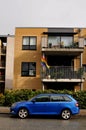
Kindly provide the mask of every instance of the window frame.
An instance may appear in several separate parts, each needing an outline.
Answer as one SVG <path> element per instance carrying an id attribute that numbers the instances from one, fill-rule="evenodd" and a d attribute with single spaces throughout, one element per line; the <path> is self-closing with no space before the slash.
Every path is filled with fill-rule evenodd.
<path id="1" fill-rule="evenodd" d="M 63 96 L 61 95 L 51 95 L 51 102 L 64 102 L 65 101 Z"/>
<path id="2" fill-rule="evenodd" d="M 36 98 L 35 97 L 35 102 L 50 102 L 50 96 L 48 95 L 42 95 L 44 96 L 40 96 Z M 48 100 L 45 100 L 46 99 Z"/>
<path id="3" fill-rule="evenodd" d="M 36 77 L 36 62 L 23 62 L 21 64 L 21 76 L 24 77 Z M 35 69 L 33 70 L 33 74 L 31 76 L 30 71 L 31 70 L 33 69 L 30 69 L 30 64 L 32 64 L 30 63 L 35 64 Z M 24 63 L 27 64 L 27 68 L 28 66 L 27 71 L 24 71 L 23 69 L 23 65 Z M 26 73 L 26 74 L 23 73 L 27 72 Z"/>
<path id="4" fill-rule="evenodd" d="M 22 50 L 37 50 L 37 36 L 23 36 L 22 38 Z M 31 38 L 35 38 L 35 45 L 32 45 L 33 46 L 35 47 L 33 48 L 31 48 L 31 47 L 31 43 L 30 42 Z M 28 38 L 28 42 L 29 40 L 28 45 L 23 45 L 24 44 L 23 41 L 24 38 Z"/>
<path id="5" fill-rule="evenodd" d="M 82 64 L 82 66 L 85 73 L 86 71 L 86 64 Z"/>

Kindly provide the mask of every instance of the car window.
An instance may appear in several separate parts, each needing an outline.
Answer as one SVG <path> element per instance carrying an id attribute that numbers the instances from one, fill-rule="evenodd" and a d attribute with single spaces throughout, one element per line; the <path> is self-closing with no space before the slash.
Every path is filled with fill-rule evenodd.
<path id="1" fill-rule="evenodd" d="M 57 95 L 53 96 L 51 96 L 51 101 L 54 102 L 64 101 L 64 100 L 63 96 Z"/>
<path id="2" fill-rule="evenodd" d="M 38 97 L 34 100 L 37 102 L 46 102 L 50 101 L 50 100 L 49 96 L 42 96 Z"/>
<path id="3" fill-rule="evenodd" d="M 72 99 L 67 96 L 64 96 L 65 101 L 69 101 L 70 103 L 71 100 Z"/>

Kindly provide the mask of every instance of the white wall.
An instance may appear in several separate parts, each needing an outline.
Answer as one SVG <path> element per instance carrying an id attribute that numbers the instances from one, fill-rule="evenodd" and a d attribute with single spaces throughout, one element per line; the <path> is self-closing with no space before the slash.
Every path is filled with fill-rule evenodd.
<path id="1" fill-rule="evenodd" d="M 6 65 L 5 78 L 5 89 L 12 89 L 13 87 L 13 77 L 14 63 L 14 36 L 8 36 L 7 39 L 7 43 L 6 56 Z"/>

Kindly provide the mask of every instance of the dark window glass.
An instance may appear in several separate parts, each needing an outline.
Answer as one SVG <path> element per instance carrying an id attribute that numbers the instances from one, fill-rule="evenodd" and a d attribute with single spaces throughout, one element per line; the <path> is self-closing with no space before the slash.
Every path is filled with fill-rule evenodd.
<path id="1" fill-rule="evenodd" d="M 22 62 L 21 73 L 22 76 L 32 76 L 32 77 L 36 76 L 36 63 L 34 62 Z"/>
<path id="2" fill-rule="evenodd" d="M 86 72 L 86 65 L 84 63 L 83 68 L 84 72 Z"/>
<path id="3" fill-rule="evenodd" d="M 25 50 L 36 50 L 36 46 L 37 38 L 34 36 L 24 36 L 23 38 L 22 49 Z"/>
<path id="4" fill-rule="evenodd" d="M 57 95 L 55 96 L 51 96 L 51 101 L 54 102 L 64 101 L 64 100 L 63 96 Z"/>
<path id="5" fill-rule="evenodd" d="M 68 96 L 64 96 L 65 101 L 69 102 L 68 101 L 70 102 L 71 100 Z"/>
<path id="6" fill-rule="evenodd" d="M 50 100 L 49 96 L 40 96 L 42 97 L 37 97 L 36 100 L 36 102 L 49 102 Z"/>

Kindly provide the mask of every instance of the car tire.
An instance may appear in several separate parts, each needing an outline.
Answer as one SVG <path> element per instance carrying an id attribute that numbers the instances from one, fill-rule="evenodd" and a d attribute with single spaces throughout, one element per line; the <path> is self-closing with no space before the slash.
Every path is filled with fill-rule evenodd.
<path id="1" fill-rule="evenodd" d="M 27 117 L 28 115 L 29 114 L 27 109 L 25 108 L 21 108 L 20 110 L 19 108 L 18 114 L 19 118 L 23 119 Z"/>
<path id="2" fill-rule="evenodd" d="M 68 109 L 66 109 L 62 111 L 61 115 L 62 119 L 67 120 L 71 118 L 71 111 Z"/>

